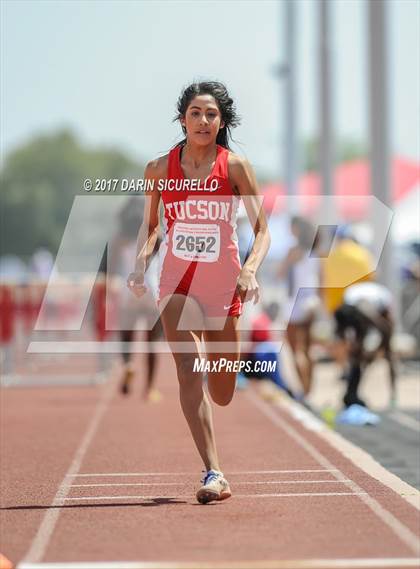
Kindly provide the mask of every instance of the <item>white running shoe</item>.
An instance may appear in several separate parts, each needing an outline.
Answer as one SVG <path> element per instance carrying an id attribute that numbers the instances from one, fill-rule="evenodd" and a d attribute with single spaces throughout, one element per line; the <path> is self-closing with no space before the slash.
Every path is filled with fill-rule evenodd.
<path id="1" fill-rule="evenodd" d="M 201 481 L 203 485 L 197 492 L 196 496 L 199 503 L 204 504 L 214 501 L 219 501 L 227 499 L 231 496 L 231 491 L 229 485 L 222 472 L 214 470 L 209 470 Z"/>

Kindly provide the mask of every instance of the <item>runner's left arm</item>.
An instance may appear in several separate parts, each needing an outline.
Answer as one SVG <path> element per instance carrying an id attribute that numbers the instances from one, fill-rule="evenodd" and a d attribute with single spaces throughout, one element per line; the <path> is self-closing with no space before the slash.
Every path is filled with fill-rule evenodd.
<path id="1" fill-rule="evenodd" d="M 254 303 L 258 301 L 259 297 L 258 284 L 256 280 L 256 273 L 267 253 L 270 246 L 270 236 L 267 222 L 264 211 L 262 207 L 262 199 L 259 195 L 257 182 L 255 174 L 250 164 L 241 157 L 231 154 L 229 158 L 229 177 L 233 188 L 242 197 L 255 237 L 252 249 L 247 259 L 242 268 L 238 281 L 238 291 L 243 300 L 254 298 Z"/>

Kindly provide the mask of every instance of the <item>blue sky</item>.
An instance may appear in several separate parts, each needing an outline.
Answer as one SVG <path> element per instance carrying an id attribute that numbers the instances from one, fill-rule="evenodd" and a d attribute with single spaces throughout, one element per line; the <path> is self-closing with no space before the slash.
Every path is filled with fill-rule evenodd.
<path id="1" fill-rule="evenodd" d="M 280 171 L 283 152 L 282 88 L 272 73 L 273 66 L 282 60 L 283 38 L 282 4 L 274 1 L 187 1 L 169 0 L 160 2 L 99 0 L 73 1 L 4 0 L 1 4 L 2 47 L 1 51 L 2 153 L 6 153 L 36 133 L 67 126 L 73 129 L 85 144 L 120 147 L 136 159 L 146 160 L 168 149 L 177 138 L 179 127 L 172 123 L 176 100 L 182 87 L 194 79 L 211 78 L 224 80 L 236 101 L 244 122 L 233 135 L 243 144 L 237 149 L 248 157 L 257 169 L 275 175 Z M 334 70 L 334 107 L 337 136 L 362 139 L 367 137 L 367 59 L 366 22 L 367 2 L 360 0 L 337 0 L 332 2 Z M 420 92 L 420 3 L 416 0 L 389 0 L 390 24 L 391 103 L 392 141 L 395 153 L 419 160 Z M 296 2 L 298 14 L 299 92 L 297 103 L 300 137 L 316 135 L 318 118 L 317 1 L 301 0 Z"/>

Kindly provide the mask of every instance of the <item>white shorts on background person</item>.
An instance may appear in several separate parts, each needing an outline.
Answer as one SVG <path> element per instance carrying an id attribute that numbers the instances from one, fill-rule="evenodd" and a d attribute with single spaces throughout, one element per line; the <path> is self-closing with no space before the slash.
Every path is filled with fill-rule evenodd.
<path id="1" fill-rule="evenodd" d="M 284 317 L 286 322 L 295 324 L 304 323 L 313 318 L 319 310 L 321 304 L 318 292 L 320 281 L 319 277 L 320 267 L 319 259 L 314 257 L 305 256 L 290 269 L 292 273 L 291 277 L 292 285 L 289 290 L 289 295 L 285 304 Z"/>

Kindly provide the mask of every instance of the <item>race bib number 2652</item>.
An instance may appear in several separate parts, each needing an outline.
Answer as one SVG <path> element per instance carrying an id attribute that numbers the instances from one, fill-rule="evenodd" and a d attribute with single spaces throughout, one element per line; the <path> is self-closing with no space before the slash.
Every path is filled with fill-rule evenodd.
<path id="1" fill-rule="evenodd" d="M 174 256 L 187 261 L 214 262 L 218 260 L 220 252 L 220 227 L 216 224 L 203 224 L 181 223 L 175 223 L 172 242 L 172 252 Z"/>

